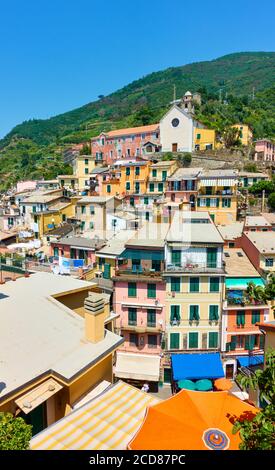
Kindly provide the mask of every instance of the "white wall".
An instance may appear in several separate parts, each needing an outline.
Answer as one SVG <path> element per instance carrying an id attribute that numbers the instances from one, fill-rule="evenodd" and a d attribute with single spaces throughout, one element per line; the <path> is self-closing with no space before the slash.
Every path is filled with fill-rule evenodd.
<path id="1" fill-rule="evenodd" d="M 178 146 L 178 151 L 183 152 L 191 152 L 193 145 L 193 120 L 188 117 L 181 112 L 178 107 L 173 107 L 167 114 L 160 122 L 160 142 L 162 147 L 162 151 L 172 151 L 172 144 L 177 142 Z M 172 120 L 176 118 L 179 119 L 179 124 L 176 128 L 172 126 Z"/>

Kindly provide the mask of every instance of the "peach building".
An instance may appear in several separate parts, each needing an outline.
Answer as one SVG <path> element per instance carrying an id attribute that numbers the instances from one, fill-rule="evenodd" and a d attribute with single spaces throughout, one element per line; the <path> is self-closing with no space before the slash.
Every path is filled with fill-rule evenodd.
<path id="1" fill-rule="evenodd" d="M 275 161 L 275 143 L 268 139 L 260 139 L 262 140 L 257 140 L 255 144 L 255 157 L 254 157 L 256 161 Z"/>
<path id="2" fill-rule="evenodd" d="M 140 157 L 146 154 L 153 154 L 159 150 L 159 124 L 154 124 L 150 125 L 121 129 L 107 132 L 103 132 L 98 136 L 91 139 L 91 152 L 96 161 L 101 161 L 110 164 L 121 158 Z"/>

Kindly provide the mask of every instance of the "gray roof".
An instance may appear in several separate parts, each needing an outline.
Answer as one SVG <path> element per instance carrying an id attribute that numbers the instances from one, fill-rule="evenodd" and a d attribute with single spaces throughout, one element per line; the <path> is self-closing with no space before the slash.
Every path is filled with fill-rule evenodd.
<path id="1" fill-rule="evenodd" d="M 56 194 L 48 195 L 38 194 L 36 195 L 34 194 L 29 197 L 25 199 L 24 198 L 23 204 L 37 204 L 35 203 L 43 204 L 48 203 L 55 200 L 60 198 L 63 197 L 61 194 Z"/>
<path id="2" fill-rule="evenodd" d="M 211 221 L 208 212 L 199 212 L 199 218 L 208 220 L 208 223 L 190 223 L 190 219 L 197 219 L 198 213 L 193 218 L 193 212 L 187 212 L 190 216 L 188 222 L 188 217 L 186 212 L 177 211 L 174 215 L 171 225 L 166 238 L 167 242 L 177 242 L 191 245 L 192 243 L 223 244 L 223 240 L 220 234 L 215 225 Z"/>
<path id="3" fill-rule="evenodd" d="M 65 381 L 69 380 L 118 346 L 121 342 L 121 338 L 105 329 L 105 339 L 95 344 L 89 342 L 85 339 L 84 322 L 83 318 L 52 297 L 54 295 L 79 289 L 83 290 L 90 287 L 90 283 L 48 273 L 37 273 L 28 278 L 21 278 L 1 286 L 0 303 L 1 314 L 0 319 L 0 380 L 6 385 L 0 392 L 0 401 L 8 394 L 45 373 L 53 371 Z"/>
<path id="4" fill-rule="evenodd" d="M 61 238 L 58 243 L 65 245 L 66 245 L 89 249 L 98 249 L 102 247 L 105 243 L 104 241 L 99 239 L 99 238 L 90 239 L 82 237 L 70 236 L 62 238 Z M 51 232 L 48 233 L 51 234 Z"/>
<path id="5" fill-rule="evenodd" d="M 86 196 L 77 201 L 77 204 L 104 204 L 110 201 L 115 197 L 113 196 Z"/>
<path id="6" fill-rule="evenodd" d="M 256 226 L 271 227 L 271 225 L 264 216 L 247 216 L 245 220 L 245 227 L 252 227 Z"/>
<path id="7" fill-rule="evenodd" d="M 236 169 L 216 169 L 214 170 L 204 170 L 199 176 L 200 179 L 209 178 L 237 178 L 238 176 L 238 170 Z"/>
<path id="8" fill-rule="evenodd" d="M 90 173 L 91 174 L 99 174 L 104 173 L 109 171 L 109 168 L 107 167 L 97 167 L 93 169 Z"/>
<path id="9" fill-rule="evenodd" d="M 164 223 L 146 222 L 143 227 L 136 231 L 135 235 L 127 242 L 127 246 L 133 246 L 159 248 L 163 248 L 165 243 L 164 241 L 169 227 L 169 223 Z"/>
<path id="10" fill-rule="evenodd" d="M 224 240 L 233 240 L 237 238 L 241 237 L 243 229 L 244 223 L 245 222 L 236 222 L 231 224 L 225 225 L 217 225 L 217 228 L 219 231 Z"/>
<path id="11" fill-rule="evenodd" d="M 265 255 L 266 254 L 274 254 L 275 256 L 275 232 L 271 231 L 264 232 L 260 231 L 262 232 L 245 232 L 245 234 L 258 250 L 261 254 Z"/>
<path id="12" fill-rule="evenodd" d="M 161 160 L 163 161 L 160 161 L 151 165 L 151 168 L 156 168 L 166 166 L 168 167 L 171 166 L 176 163 L 176 160 L 171 160 L 167 161 Z"/>
<path id="13" fill-rule="evenodd" d="M 119 232 L 118 232 L 114 237 L 109 240 L 108 241 L 104 247 L 97 251 L 97 254 L 101 256 L 101 257 L 106 256 L 106 257 L 111 256 L 115 257 L 120 256 L 123 252 L 125 248 L 125 245 L 128 241 L 136 232 L 135 230 L 123 230 Z"/>
<path id="14" fill-rule="evenodd" d="M 262 178 L 269 178 L 269 175 L 264 173 L 254 172 L 250 172 L 240 171 L 239 173 L 239 177 L 246 177 L 251 178 L 255 177 Z"/>

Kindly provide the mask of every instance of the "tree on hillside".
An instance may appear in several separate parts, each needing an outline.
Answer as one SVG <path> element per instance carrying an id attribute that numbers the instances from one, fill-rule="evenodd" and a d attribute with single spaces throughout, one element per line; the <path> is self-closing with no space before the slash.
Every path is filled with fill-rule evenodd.
<path id="1" fill-rule="evenodd" d="M 261 194 L 264 189 L 265 191 L 265 193 L 268 194 L 275 192 L 275 185 L 274 180 L 272 181 L 259 181 L 251 186 L 249 187 L 248 191 L 253 194 Z"/>
<path id="2" fill-rule="evenodd" d="M 177 158 L 178 161 L 181 166 L 186 167 L 190 166 L 190 165 L 192 161 L 192 154 L 187 152 L 186 153 L 180 154 Z"/>
<path id="3" fill-rule="evenodd" d="M 241 143 L 240 138 L 240 134 L 241 136 L 240 130 L 234 127 L 233 127 L 230 126 L 226 127 L 223 133 L 223 141 L 226 148 L 230 148 L 238 146 L 240 146 Z"/>
<path id="4" fill-rule="evenodd" d="M 6 413 L 0 412 L 0 450 L 25 450 L 29 449 L 29 445 L 32 435 L 32 426 L 25 423 L 24 419 L 20 417 L 14 418 L 11 413 Z"/>
<path id="5" fill-rule="evenodd" d="M 252 163 L 246 163 L 248 164 L 244 165 L 244 171 L 251 172 L 257 172 L 257 166 L 256 164 L 251 162 Z"/>
<path id="6" fill-rule="evenodd" d="M 273 192 L 269 195 L 268 200 L 268 204 L 272 210 L 275 210 L 275 192 Z"/>
<path id="7" fill-rule="evenodd" d="M 240 450 L 275 450 L 275 349 L 270 349 L 266 354 L 266 364 L 264 370 L 256 370 L 255 373 L 248 376 L 242 373 L 237 376 L 237 380 L 242 387 L 247 389 L 250 387 L 254 390 L 259 390 L 259 394 L 261 401 L 267 403 L 267 406 L 260 411 L 252 420 L 249 420 L 244 417 L 240 417 L 234 424 L 233 429 L 233 434 L 240 432 L 240 436 L 242 441 L 240 445 Z"/>

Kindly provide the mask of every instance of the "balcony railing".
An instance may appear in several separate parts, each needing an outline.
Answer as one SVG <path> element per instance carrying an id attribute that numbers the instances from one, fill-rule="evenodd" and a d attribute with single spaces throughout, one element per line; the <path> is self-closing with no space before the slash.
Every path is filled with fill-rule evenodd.
<path id="1" fill-rule="evenodd" d="M 224 303 L 225 308 L 230 306 L 231 307 L 237 306 L 236 307 L 236 308 L 245 307 L 257 307 L 262 306 L 267 304 L 263 301 L 251 299 L 247 297 L 241 297 L 243 296 L 238 297 L 234 297 L 226 296 L 226 299 Z"/>
<path id="2" fill-rule="evenodd" d="M 189 262 L 190 263 L 184 262 L 186 263 L 166 263 L 166 271 L 171 272 L 223 272 L 224 268 L 224 266 L 220 263 L 211 262 L 207 263 L 201 263 L 195 262 L 197 263 Z"/>
<path id="3" fill-rule="evenodd" d="M 141 267 L 123 268 L 118 268 L 116 271 L 116 276 L 133 275 L 140 276 L 159 277 L 161 276 L 161 271 L 157 271 L 154 269 L 147 269 L 143 268 L 140 266 Z"/>

